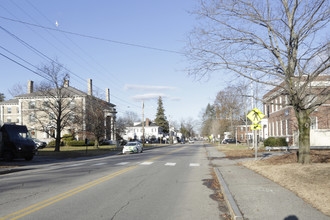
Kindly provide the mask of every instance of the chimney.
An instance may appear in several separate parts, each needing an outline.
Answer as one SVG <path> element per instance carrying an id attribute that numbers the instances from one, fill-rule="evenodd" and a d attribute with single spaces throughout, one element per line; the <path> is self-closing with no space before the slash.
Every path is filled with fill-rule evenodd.
<path id="1" fill-rule="evenodd" d="M 64 87 L 69 87 L 69 80 L 64 80 Z"/>
<path id="2" fill-rule="evenodd" d="M 93 95 L 92 92 L 93 94 L 92 89 L 92 79 L 88 79 L 88 95 L 92 96 Z"/>
<path id="3" fill-rule="evenodd" d="M 106 102 L 110 103 L 110 90 L 108 87 L 106 90 Z"/>
<path id="4" fill-rule="evenodd" d="M 150 122 L 149 118 L 146 118 L 146 126 L 149 126 L 150 124 Z"/>
<path id="5" fill-rule="evenodd" d="M 27 92 L 28 94 L 33 93 L 33 84 L 34 82 L 30 80 L 28 82 Z"/>

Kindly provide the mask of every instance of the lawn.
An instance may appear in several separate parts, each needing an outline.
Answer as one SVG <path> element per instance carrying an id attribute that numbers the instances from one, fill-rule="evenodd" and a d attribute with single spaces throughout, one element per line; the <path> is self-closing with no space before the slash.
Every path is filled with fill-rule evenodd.
<path id="1" fill-rule="evenodd" d="M 255 150 L 253 149 L 249 149 L 249 146 L 245 144 L 220 144 L 222 145 L 217 145 L 217 149 L 225 153 L 226 157 L 230 159 L 236 159 L 250 157 L 255 157 Z M 258 148 L 258 153 L 262 152 L 266 152 L 265 151 L 263 146 Z M 251 148 L 251 145 L 250 146 Z"/>
<path id="2" fill-rule="evenodd" d="M 43 149 L 39 149 L 38 152 L 38 156 L 43 156 L 59 158 L 74 158 L 86 156 L 97 156 L 106 154 L 111 152 L 116 151 L 120 152 L 122 149 L 122 147 L 118 147 L 118 148 L 114 145 L 102 145 L 104 146 L 100 146 L 97 148 L 93 146 L 88 146 L 86 149 L 86 146 L 61 146 L 60 151 L 61 152 L 54 152 L 55 148 L 53 147 L 47 147 Z"/>
<path id="3" fill-rule="evenodd" d="M 43 149 L 38 150 L 38 156 L 44 156 L 58 158 L 58 159 L 73 158 L 88 156 L 97 156 L 107 154 L 111 152 L 117 151 L 119 153 L 121 152 L 123 147 L 116 147 L 116 145 L 102 145 L 97 148 L 93 146 L 88 146 L 86 151 L 86 146 L 61 146 L 60 151 L 61 152 L 54 152 L 55 148 L 53 147 L 47 147 Z M 145 144 L 144 148 L 155 147 L 153 146 L 158 146 L 160 144 Z M 164 146 L 166 145 L 161 145 Z"/>

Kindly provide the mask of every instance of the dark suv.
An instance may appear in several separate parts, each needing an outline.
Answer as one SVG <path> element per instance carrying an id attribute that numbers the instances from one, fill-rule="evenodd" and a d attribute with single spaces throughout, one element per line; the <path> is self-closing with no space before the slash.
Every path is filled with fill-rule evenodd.
<path id="1" fill-rule="evenodd" d="M 221 142 L 224 144 L 228 144 L 235 143 L 236 145 L 236 139 L 225 139 Z M 237 141 L 237 143 L 242 143 L 239 141 Z"/>

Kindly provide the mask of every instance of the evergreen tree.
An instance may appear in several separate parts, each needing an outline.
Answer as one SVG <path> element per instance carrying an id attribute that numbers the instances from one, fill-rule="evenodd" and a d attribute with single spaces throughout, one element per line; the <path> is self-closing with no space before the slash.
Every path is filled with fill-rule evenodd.
<path id="1" fill-rule="evenodd" d="M 163 132 L 166 133 L 170 132 L 169 131 L 169 124 L 165 115 L 165 111 L 163 105 L 162 99 L 163 98 L 159 97 L 158 102 L 158 106 L 156 116 L 155 123 L 159 126 L 163 128 Z"/>
<path id="2" fill-rule="evenodd" d="M 0 93 L 0 102 L 4 101 L 5 99 L 5 95 L 2 93 Z"/>
<path id="3" fill-rule="evenodd" d="M 205 110 L 202 115 L 202 125 L 201 130 L 202 136 L 206 136 L 208 137 L 212 132 L 211 130 L 212 126 L 212 122 L 216 119 L 216 115 L 215 106 L 211 104 L 208 104 Z"/>

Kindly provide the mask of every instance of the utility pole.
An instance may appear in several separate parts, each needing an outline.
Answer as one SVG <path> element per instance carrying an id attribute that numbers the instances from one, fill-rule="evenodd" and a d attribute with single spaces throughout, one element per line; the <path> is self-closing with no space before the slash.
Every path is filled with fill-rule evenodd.
<path id="1" fill-rule="evenodd" d="M 169 139 L 170 144 L 173 144 L 172 136 L 170 124 L 171 117 L 169 114 L 169 137 L 170 141 Z"/>
<path id="2" fill-rule="evenodd" d="M 254 108 L 253 91 L 254 93 L 253 88 L 253 82 L 252 78 L 253 76 L 251 71 L 251 110 L 255 109 Z M 253 144 L 252 143 L 253 148 L 257 147 L 255 145 L 255 130 L 252 130 L 253 135 L 252 136 L 252 142 Z"/>
<path id="3" fill-rule="evenodd" d="M 143 144 L 142 142 L 143 149 L 145 145 L 145 137 L 144 122 L 144 100 L 142 100 L 142 140 Z"/>

